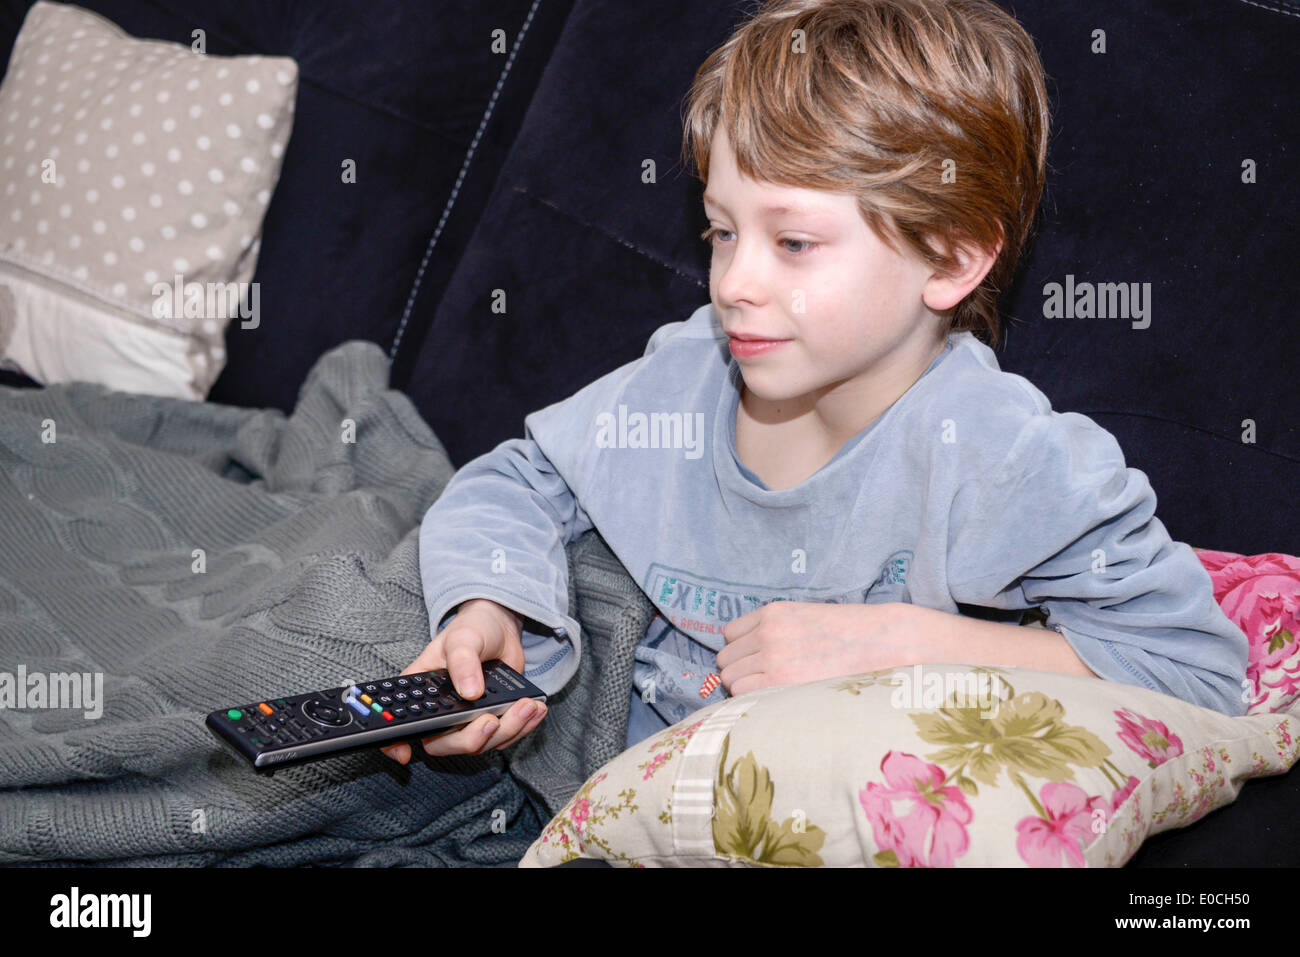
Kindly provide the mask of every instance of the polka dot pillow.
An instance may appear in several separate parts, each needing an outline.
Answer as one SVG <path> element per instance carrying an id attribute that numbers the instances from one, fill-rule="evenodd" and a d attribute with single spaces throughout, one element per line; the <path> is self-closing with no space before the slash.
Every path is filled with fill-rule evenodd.
<path id="1" fill-rule="evenodd" d="M 260 293 L 251 282 L 259 252 L 261 227 L 291 130 L 298 67 L 291 58 L 209 56 L 181 44 L 130 37 L 109 21 L 80 7 L 41 1 L 32 6 L 18 35 L 0 93 L 0 364 L 45 383 L 86 379 L 114 389 L 203 400 L 225 363 L 224 332 L 231 320 L 251 329 L 260 323 Z"/>

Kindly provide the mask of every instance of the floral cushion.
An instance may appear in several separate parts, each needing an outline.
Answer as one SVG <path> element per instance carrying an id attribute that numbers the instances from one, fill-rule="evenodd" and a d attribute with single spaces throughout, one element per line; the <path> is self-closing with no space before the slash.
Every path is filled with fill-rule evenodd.
<path id="1" fill-rule="evenodd" d="M 1296 690 L 1300 561 L 1285 555 L 1247 556 L 1201 551 L 1222 608 L 1250 636 L 1249 714 L 1233 717 L 1137 686 L 1028 669 L 937 664 L 761 689 L 713 704 L 624 752 L 595 773 L 544 830 L 519 866 L 552 866 L 581 856 L 621 866 L 1023 866 L 1122 867 L 1148 835 L 1184 826 L 1233 801 L 1249 778 L 1286 772 L 1300 757 L 1300 702 Z"/>
<path id="2" fill-rule="evenodd" d="M 1276 553 L 1247 556 L 1223 551 L 1195 550 L 1210 575 L 1216 599 L 1227 616 L 1245 632 L 1250 641 L 1247 679 L 1250 685 L 1248 714 L 1284 711 L 1300 700 L 1300 558 Z"/>

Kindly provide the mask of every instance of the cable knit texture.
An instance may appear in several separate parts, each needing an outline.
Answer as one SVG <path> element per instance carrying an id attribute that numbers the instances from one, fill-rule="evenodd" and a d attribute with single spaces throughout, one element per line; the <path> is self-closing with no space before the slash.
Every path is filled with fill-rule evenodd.
<path id="1" fill-rule="evenodd" d="M 375 344 L 351 340 L 320 357 L 304 384 L 292 414 L 112 391 L 84 381 L 27 390 L 0 387 L 0 674 L 102 673 L 102 717 L 88 718 L 82 708 L 0 708 L 0 862 L 57 865 L 354 865 L 513 866 L 553 814 L 597 767 L 623 750 L 633 648 L 654 610 L 593 531 L 570 546 L 570 610 L 588 636 L 581 668 L 537 731 L 505 753 L 416 760 L 405 769 L 373 750 L 259 775 L 221 748 L 202 722 L 210 709 L 400 672 L 430 640 L 418 569 L 418 524 L 454 471 L 441 443 L 404 395 L 388 388 L 389 360 Z"/>

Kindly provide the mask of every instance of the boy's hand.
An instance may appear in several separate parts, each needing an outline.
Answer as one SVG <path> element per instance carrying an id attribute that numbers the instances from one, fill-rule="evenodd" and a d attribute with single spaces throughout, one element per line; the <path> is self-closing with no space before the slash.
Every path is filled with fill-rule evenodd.
<path id="1" fill-rule="evenodd" d="M 524 671 L 525 659 L 521 641 L 522 619 L 513 611 L 487 599 L 470 599 L 460 605 L 456 617 L 401 674 L 408 674 L 446 668 L 457 693 L 467 700 L 477 699 L 484 692 L 482 661 L 499 658 L 520 673 Z M 502 716 L 481 715 L 464 727 L 421 739 L 425 752 L 431 755 L 478 754 L 485 750 L 505 748 L 532 731 L 546 714 L 545 704 L 531 699 L 516 701 Z M 411 747 L 406 741 L 380 747 L 385 754 L 402 764 L 407 764 L 411 757 Z"/>
<path id="2" fill-rule="evenodd" d="M 767 686 L 804 683 L 834 677 L 907 666 L 920 661 L 920 638 L 904 610 L 912 606 L 905 603 L 850 604 L 778 601 L 763 606 L 728 623 L 722 631 L 727 644 L 717 655 L 717 666 L 723 685 L 733 696 Z"/>

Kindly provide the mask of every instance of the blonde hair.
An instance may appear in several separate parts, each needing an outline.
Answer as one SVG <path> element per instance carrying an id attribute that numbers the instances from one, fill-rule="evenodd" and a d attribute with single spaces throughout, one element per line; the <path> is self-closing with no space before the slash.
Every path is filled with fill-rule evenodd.
<path id="1" fill-rule="evenodd" d="M 948 331 L 968 331 L 995 347 L 1001 327 L 997 304 L 1032 233 L 1044 184 L 1050 117 L 1042 65 L 1031 38 L 1011 15 L 987 0 L 768 0 L 702 63 L 686 99 L 682 160 L 693 161 L 707 184 L 710 149 L 717 124 L 723 121 L 740 172 L 760 182 L 856 194 L 861 215 L 876 235 L 898 254 L 902 245 L 945 275 L 960 266 L 952 252 L 958 245 L 1000 251 L 984 280 L 950 311 Z"/>

